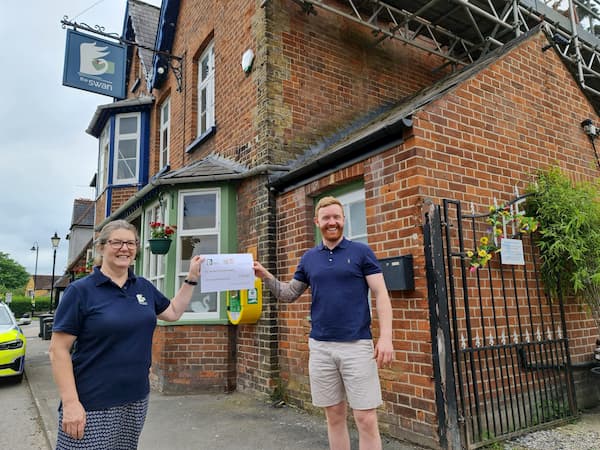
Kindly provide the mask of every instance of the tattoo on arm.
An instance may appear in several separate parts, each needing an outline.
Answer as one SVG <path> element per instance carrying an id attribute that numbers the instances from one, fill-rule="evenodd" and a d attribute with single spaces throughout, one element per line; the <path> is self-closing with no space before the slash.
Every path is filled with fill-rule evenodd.
<path id="1" fill-rule="evenodd" d="M 265 284 L 278 300 L 285 302 L 293 302 L 307 289 L 308 285 L 304 283 L 294 279 L 288 283 L 282 282 L 275 278 L 270 279 L 265 279 Z"/>

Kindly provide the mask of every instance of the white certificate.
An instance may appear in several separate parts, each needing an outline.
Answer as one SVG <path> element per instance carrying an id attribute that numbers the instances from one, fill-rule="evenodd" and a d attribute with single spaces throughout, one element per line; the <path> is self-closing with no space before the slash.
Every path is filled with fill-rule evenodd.
<path id="1" fill-rule="evenodd" d="M 201 292 L 217 292 L 221 291 L 249 289 L 254 288 L 254 283 L 255 277 L 253 267 L 253 259 L 252 254 L 247 253 L 245 254 L 220 254 L 202 255 L 204 260 L 201 266 Z"/>

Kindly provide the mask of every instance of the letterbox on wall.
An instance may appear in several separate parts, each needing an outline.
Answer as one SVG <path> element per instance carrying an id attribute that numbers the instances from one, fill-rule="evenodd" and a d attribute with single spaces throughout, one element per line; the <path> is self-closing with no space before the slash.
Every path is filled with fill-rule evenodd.
<path id="1" fill-rule="evenodd" d="M 382 268 L 383 274 L 386 284 L 387 290 L 414 290 L 414 282 L 413 259 L 413 255 L 404 255 L 396 257 L 380 259 L 379 261 Z"/>

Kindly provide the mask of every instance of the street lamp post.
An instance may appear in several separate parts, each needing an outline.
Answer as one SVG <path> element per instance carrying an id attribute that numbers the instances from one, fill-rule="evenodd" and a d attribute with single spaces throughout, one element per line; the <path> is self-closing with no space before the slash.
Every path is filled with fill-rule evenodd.
<path id="1" fill-rule="evenodd" d="M 35 297 L 37 286 L 37 273 L 38 263 L 39 249 L 39 245 L 37 241 L 35 241 L 34 244 L 30 250 L 36 252 L 35 268 L 34 275 L 34 283 L 32 296 L 31 303 L 31 317 L 33 320 L 35 309 Z"/>
<path id="2" fill-rule="evenodd" d="M 54 286 L 55 270 L 56 252 L 61 238 L 58 235 L 56 231 L 50 239 L 52 244 L 53 250 L 53 262 L 52 271 L 51 286 L 50 301 L 51 311 L 54 312 Z"/>

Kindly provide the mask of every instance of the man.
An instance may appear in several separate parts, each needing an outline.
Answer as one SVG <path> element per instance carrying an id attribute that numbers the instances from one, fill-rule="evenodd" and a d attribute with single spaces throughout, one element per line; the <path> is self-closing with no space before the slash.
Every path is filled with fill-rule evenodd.
<path id="1" fill-rule="evenodd" d="M 343 236 L 344 224 L 344 214 L 342 204 L 335 197 L 324 197 L 317 203 L 314 221 L 322 233 L 322 244 L 307 251 L 302 257 L 291 282 L 285 283 L 278 280 L 258 262 L 254 262 L 255 273 L 280 301 L 293 302 L 310 286 L 312 295 L 309 369 L 312 400 L 314 405 L 324 408 L 327 421 L 329 443 L 331 450 L 350 450 L 350 440 L 346 419 L 347 401 L 352 409 L 359 434 L 359 450 L 380 450 L 382 446 L 378 428 L 376 408 L 382 404 L 381 389 L 378 376 L 378 367 L 389 366 L 393 359 L 392 330 L 392 309 L 381 268 L 372 250 L 365 244 L 350 241 Z M 371 319 L 368 292 L 370 288 L 375 299 L 380 331 L 379 340 L 374 348 L 370 327 Z"/>

